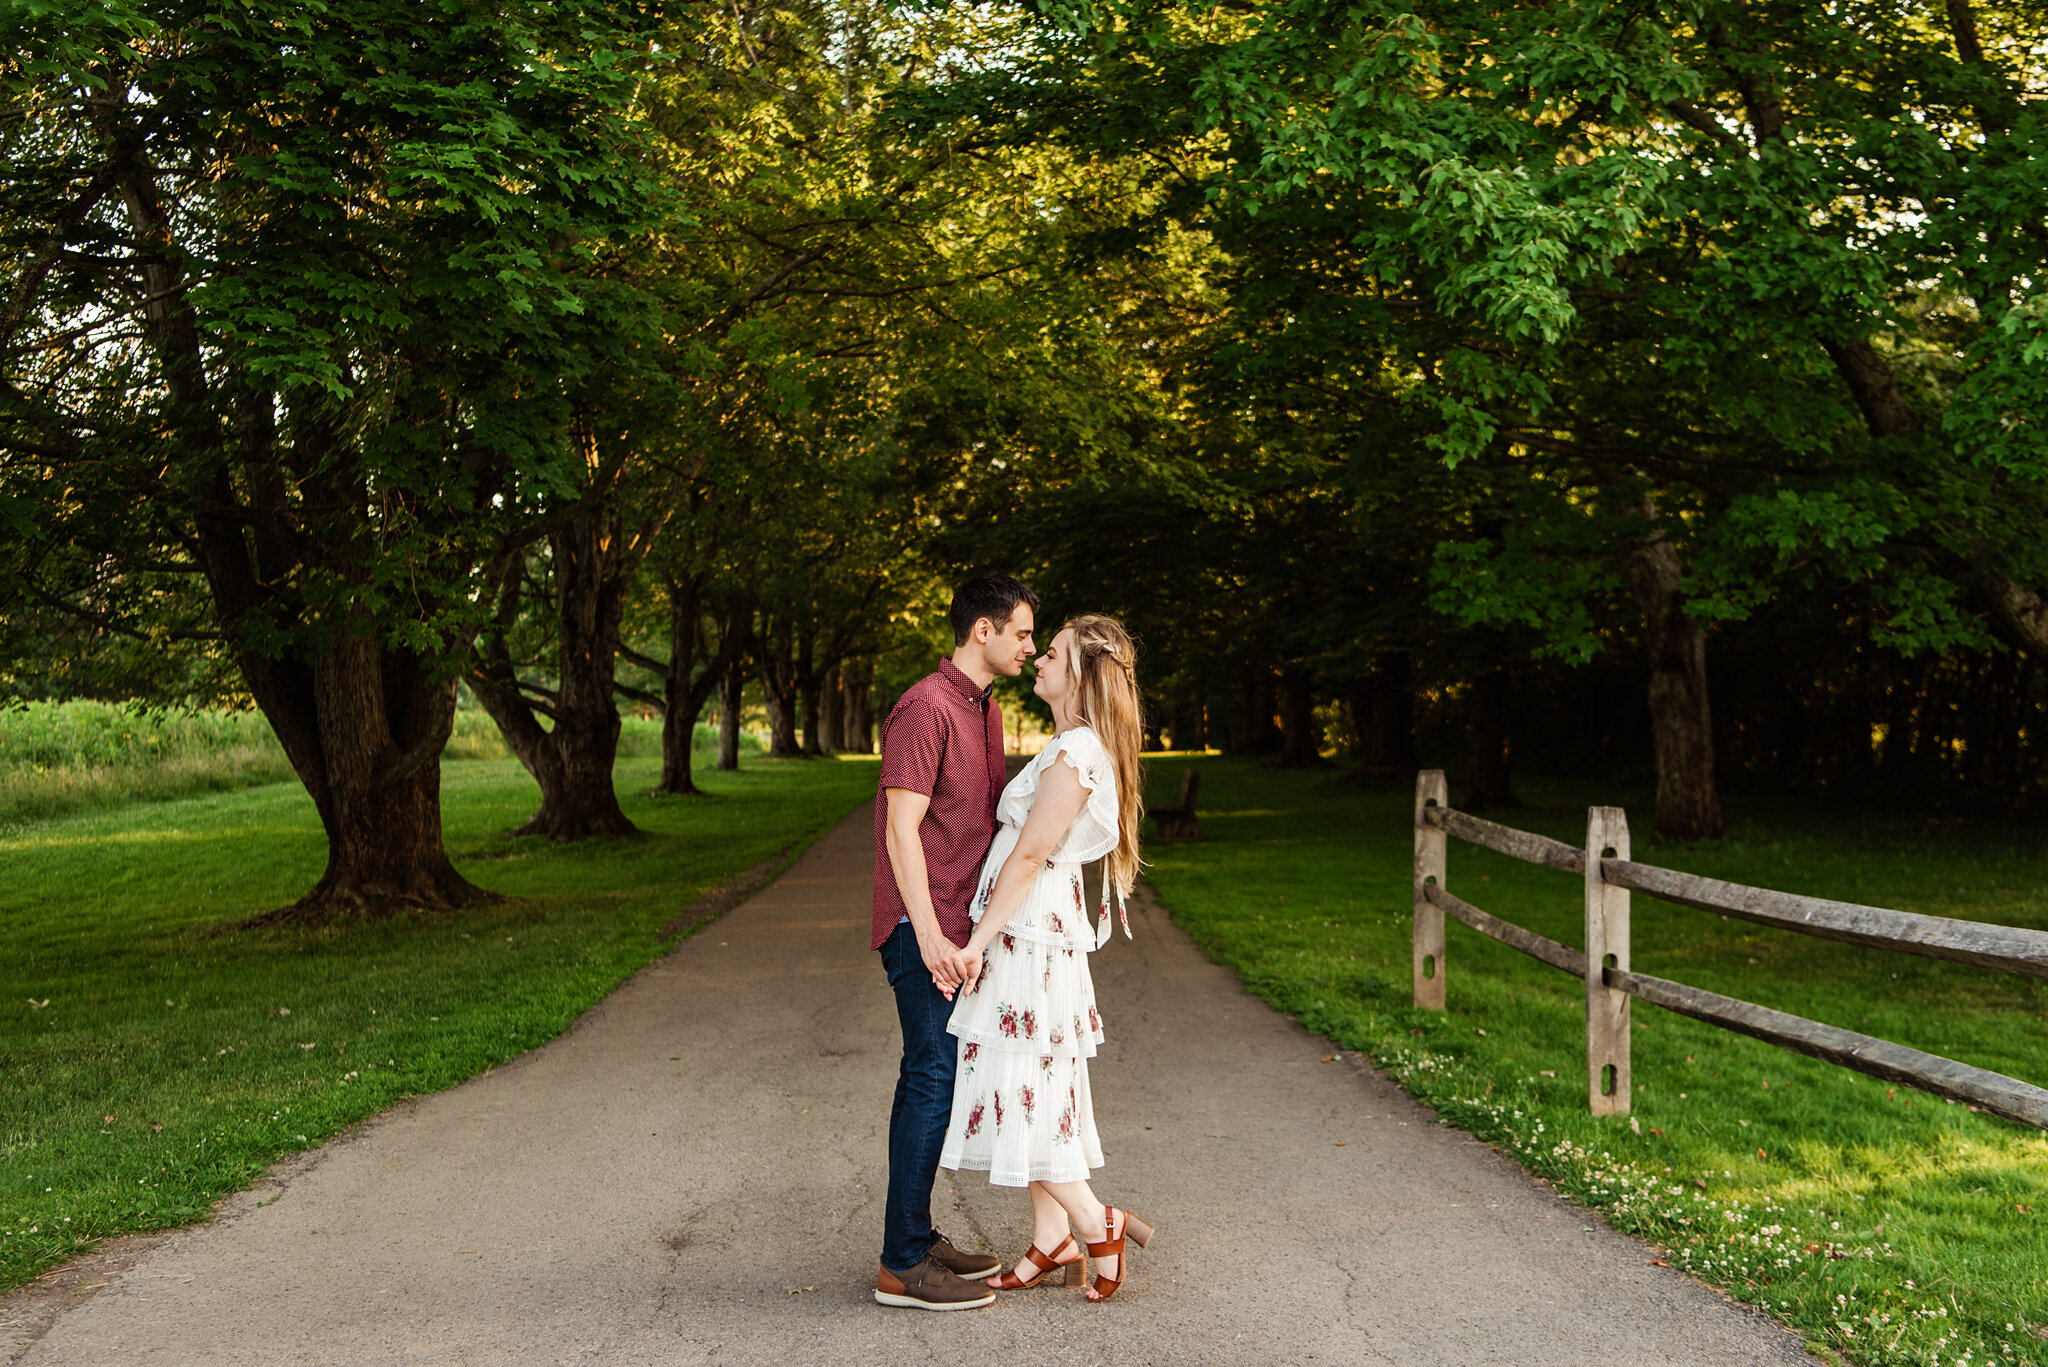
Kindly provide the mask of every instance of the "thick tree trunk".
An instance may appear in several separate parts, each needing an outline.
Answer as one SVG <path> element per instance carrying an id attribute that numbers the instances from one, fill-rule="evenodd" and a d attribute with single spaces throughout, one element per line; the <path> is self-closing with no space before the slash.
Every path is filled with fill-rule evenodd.
<path id="1" fill-rule="evenodd" d="M 874 753 L 872 702 L 872 664 L 863 660 L 857 666 L 849 664 L 843 670 L 844 707 L 843 740 L 848 751 L 859 754 Z"/>
<path id="2" fill-rule="evenodd" d="M 725 772 L 738 771 L 742 712 L 744 703 L 745 668 L 743 658 L 737 654 L 722 673 L 718 752 L 715 768 Z"/>
<path id="3" fill-rule="evenodd" d="M 296 903 L 250 923 L 318 921 L 345 914 L 387 915 L 401 906 L 452 908 L 497 900 L 456 872 L 444 848 L 439 803 L 440 757 L 453 726 L 455 682 L 435 680 L 423 661 L 359 637 L 308 663 L 249 657 L 242 662 L 253 692 L 315 804 L 328 840 L 328 864 L 316 887 Z"/>
<path id="4" fill-rule="evenodd" d="M 1510 783 L 1510 766 L 1512 682 L 1507 671 L 1493 671 L 1472 682 L 1467 701 L 1468 749 L 1467 791 L 1461 806 L 1472 811 L 1520 806 Z"/>
<path id="5" fill-rule="evenodd" d="M 1628 553 L 1628 573 L 1645 621 L 1645 639 L 1652 668 L 1648 697 L 1657 766 L 1657 833 L 1666 839 L 1687 840 L 1722 835 L 1724 826 L 1715 777 L 1714 750 L 1703 634 L 1696 621 L 1684 612 L 1681 566 L 1675 549 L 1657 525 L 1655 507 L 1646 495 L 1635 510 L 1646 522 L 1645 534 Z"/>
<path id="6" fill-rule="evenodd" d="M 766 626 L 757 641 L 756 651 L 758 670 L 770 723 L 770 754 L 779 757 L 801 757 L 804 752 L 798 737 L 799 691 L 791 630 L 787 622 Z"/>
<path id="7" fill-rule="evenodd" d="M 1283 761 L 1288 767 L 1309 767 L 1319 762 L 1319 738 L 1313 716 L 1314 696 L 1313 680 L 1304 673 L 1290 671 L 1282 679 Z"/>
<path id="8" fill-rule="evenodd" d="M 844 740 L 844 694 L 841 665 L 835 664 L 825 675 L 821 687 L 819 708 L 820 749 L 825 753 L 838 753 L 846 748 Z"/>
<path id="9" fill-rule="evenodd" d="M 612 518 L 575 519 L 550 540 L 556 586 L 555 619 L 560 677 L 552 698 L 538 704 L 527 697 L 505 645 L 506 632 L 516 618 L 516 566 L 511 566 L 496 629 L 468 675 L 473 691 L 542 791 L 541 807 L 514 835 L 541 835 L 563 842 L 595 836 L 618 837 L 638 833 L 619 805 L 612 777 L 621 725 L 616 702 L 616 668 L 624 595 L 634 567 L 625 536 Z M 552 730 L 540 727 L 536 712 L 552 717 Z"/>
<path id="10" fill-rule="evenodd" d="M 722 688 L 732 663 L 742 655 L 750 612 L 730 609 L 721 624 L 717 648 L 701 666 L 703 618 L 702 580 L 663 572 L 663 583 L 670 607 L 670 654 L 666 664 L 631 651 L 624 652 L 630 660 L 663 673 L 663 774 L 654 792 L 667 795 L 691 795 L 699 793 L 693 778 L 693 752 L 696 724 L 712 694 Z"/>

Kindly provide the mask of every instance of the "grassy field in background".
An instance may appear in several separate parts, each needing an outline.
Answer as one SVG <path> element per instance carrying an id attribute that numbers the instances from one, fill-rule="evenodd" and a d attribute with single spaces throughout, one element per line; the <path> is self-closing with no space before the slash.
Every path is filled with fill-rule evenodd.
<path id="1" fill-rule="evenodd" d="M 443 1089 L 550 1039 L 668 945 L 662 929 L 705 891 L 753 865 L 794 853 L 874 790 L 874 761 L 748 761 L 738 773 L 698 772 L 705 798 L 651 798 L 658 758 L 624 759 L 616 778 L 623 805 L 647 838 L 564 847 L 502 834 L 532 814 L 538 791 L 513 761 L 452 762 L 443 771 L 447 843 L 467 877 L 515 900 L 479 910 L 321 929 L 234 930 L 241 919 L 293 900 L 320 876 L 325 846 L 313 807 L 295 782 L 116 808 L 0 830 L 0 921 L 7 946 L 0 967 L 0 1290 L 18 1284 L 103 1236 L 189 1224 L 284 1153 L 307 1147 L 407 1095 Z"/>
<path id="2" fill-rule="evenodd" d="M 2048 1362 L 2048 1136 L 1636 1003 L 1633 1116 L 1594 1119 L 1587 1113 L 1581 983 L 1453 922 L 1447 930 L 1447 1013 L 1416 1012 L 1410 1004 L 1411 787 L 1367 789 L 1330 771 L 1286 772 L 1235 760 L 1159 758 L 1151 762 L 1150 797 L 1171 802 L 1186 763 L 1201 765 L 1204 843 L 1151 848 L 1151 879 L 1178 924 L 1260 996 L 1345 1047 L 1367 1054 L 1444 1118 L 1499 1146 L 1616 1225 L 1665 1245 L 1671 1262 L 1786 1320 L 1820 1349 L 1860 1364 Z M 1519 781 L 1527 806 L 1498 819 L 1580 845 L 1588 804 L 1628 806 L 1639 861 L 1787 891 L 2005 924 L 2048 928 L 2048 853 L 2038 827 L 1957 818 L 1823 811 L 1795 803 L 1731 801 L 1731 836 L 1689 848 L 1649 849 L 1653 800 L 1646 790 Z M 2039 1082 L 2048 1082 L 2047 983 L 1984 970 L 1819 941 L 1633 896 L 1634 967 Z M 1446 887 L 1481 908 L 1574 946 L 1583 942 L 1582 882 L 1452 840 Z"/>
<path id="3" fill-rule="evenodd" d="M 123 704 L 71 700 L 0 709 L 0 828 L 74 811 L 103 810 L 118 802 L 162 799 L 202 792 L 222 792 L 293 779 L 292 770 L 268 725 L 257 711 L 146 710 Z M 452 761 L 510 757 L 493 722 L 479 710 L 460 710 L 445 758 Z M 660 749 L 660 721 L 628 717 L 622 725 L 620 758 L 656 757 Z M 715 743 L 714 729 L 700 724 L 695 735 L 696 751 L 707 754 Z M 759 739 L 743 732 L 743 751 L 759 753 Z"/>

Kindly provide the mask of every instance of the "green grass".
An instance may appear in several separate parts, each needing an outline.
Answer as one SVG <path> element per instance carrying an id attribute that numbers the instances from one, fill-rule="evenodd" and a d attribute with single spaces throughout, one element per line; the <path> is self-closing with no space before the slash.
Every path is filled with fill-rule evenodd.
<path id="1" fill-rule="evenodd" d="M 1671 1262 L 1784 1319 L 1819 1349 L 1861 1364 L 2039 1362 L 2048 1357 L 2048 1136 L 1635 1003 L 1633 1116 L 1594 1119 L 1587 1113 L 1581 984 L 1453 922 L 1447 930 L 1447 1013 L 1416 1012 L 1410 1004 L 1411 789 L 1365 789 L 1327 772 L 1305 774 L 1202 758 L 1202 844 L 1153 848 L 1151 878 L 1179 924 L 1260 996 L 1343 1046 L 1366 1054 L 1447 1120 L 1497 1145 L 1615 1224 L 1666 1246 Z M 1628 806 L 1639 860 L 1789 891 L 2012 925 L 2048 928 L 2048 853 L 2037 827 L 1735 801 L 1730 838 L 1689 848 L 1647 849 L 1652 802 L 1646 791 L 1528 781 L 1507 823 L 1582 844 L 1587 804 Z M 1639 969 L 2041 1082 L 2048 1082 L 2047 987 L 2041 981 L 1812 939 L 1633 897 L 1633 963 Z M 1452 840 L 1446 886 L 1475 905 L 1571 945 L 1583 942 L 1581 881 Z M 1152 761 L 1152 799 L 1170 802 L 1187 759 Z"/>
<path id="2" fill-rule="evenodd" d="M 256 711 L 145 709 L 115 702 L 38 702 L 0 710 L 0 828 L 74 811 L 103 810 L 118 802 L 160 800 L 194 793 L 227 791 L 293 779 L 291 768 L 267 723 Z M 504 759 L 510 756 L 492 720 L 479 710 L 459 710 L 446 759 Z M 629 717 L 622 724 L 620 759 L 659 756 L 660 721 Z M 693 738 L 695 751 L 708 754 L 715 748 L 716 730 L 700 723 Z M 757 737 L 742 733 L 742 751 L 758 753 L 762 747 Z"/>
<path id="3" fill-rule="evenodd" d="M 317 817 L 295 783 L 85 813 L 0 833 L 0 926 L 7 949 L 0 959 L 0 1290 L 20 1283 L 105 1236 L 189 1224 L 284 1153 L 307 1147 L 406 1096 L 445 1088 L 552 1038 L 670 943 L 661 931 L 710 886 L 809 842 L 874 790 L 873 761 L 754 761 L 735 773 L 699 772 L 705 798 L 651 798 L 658 758 L 623 760 L 617 788 L 646 839 L 562 847 L 502 835 L 533 812 L 538 791 L 512 761 L 454 762 L 443 771 L 448 845 L 471 880 L 517 899 L 480 910 L 314 929 L 234 930 L 240 919 L 291 901 L 319 877 L 325 851 Z"/>

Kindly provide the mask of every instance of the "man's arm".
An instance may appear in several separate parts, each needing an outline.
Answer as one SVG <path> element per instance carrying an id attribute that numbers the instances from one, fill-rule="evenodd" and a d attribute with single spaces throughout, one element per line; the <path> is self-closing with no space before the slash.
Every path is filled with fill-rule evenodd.
<path id="1" fill-rule="evenodd" d="M 950 996 L 968 972 L 966 955 L 942 933 L 930 895 L 928 870 L 918 830 L 932 800 L 927 794 L 904 788 L 887 788 L 884 794 L 886 802 L 885 842 L 893 876 L 918 941 L 923 960 L 938 986 Z"/>

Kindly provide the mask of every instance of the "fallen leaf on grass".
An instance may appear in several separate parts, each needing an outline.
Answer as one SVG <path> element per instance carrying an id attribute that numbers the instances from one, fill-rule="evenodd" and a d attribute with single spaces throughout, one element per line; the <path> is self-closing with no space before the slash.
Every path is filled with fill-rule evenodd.
<path id="1" fill-rule="evenodd" d="M 1475 1027 L 1475 1033 L 1480 1036 L 1487 1036 L 1487 1031 L 1483 1028 L 1479 1028 Z"/>
<path id="2" fill-rule="evenodd" d="M 32 998 L 28 998 L 27 1002 L 33 1009 L 38 1010 L 46 1008 L 50 1003 L 50 999 L 45 999 L 39 1002 Z"/>
<path id="3" fill-rule="evenodd" d="M 1653 1136 L 1663 1137 L 1665 1132 L 1660 1128 L 1654 1127 L 1650 1127 L 1647 1132 Z"/>
<path id="4" fill-rule="evenodd" d="M 1538 1070 L 1541 1076 L 1554 1078 L 1558 1075 L 1556 1070 Z"/>
<path id="5" fill-rule="evenodd" d="M 1670 1267 L 1671 1263 L 1665 1259 L 1659 1258 L 1650 1259 L 1648 1265 L 1662 1267 Z"/>
<path id="6" fill-rule="evenodd" d="M 303 1050 L 311 1050 L 317 1047 L 317 1043 L 301 1043 L 296 1046 Z"/>
<path id="7" fill-rule="evenodd" d="M 2028 1205 L 2015 1205 L 2016 1212 L 2022 1214 L 2029 1214 L 2033 1213 L 2033 1208 Z"/>
<path id="8" fill-rule="evenodd" d="M 1765 1149 L 1760 1147 L 1757 1151 L 1757 1155 L 1759 1158 L 1767 1161 L 1768 1157 Z"/>

